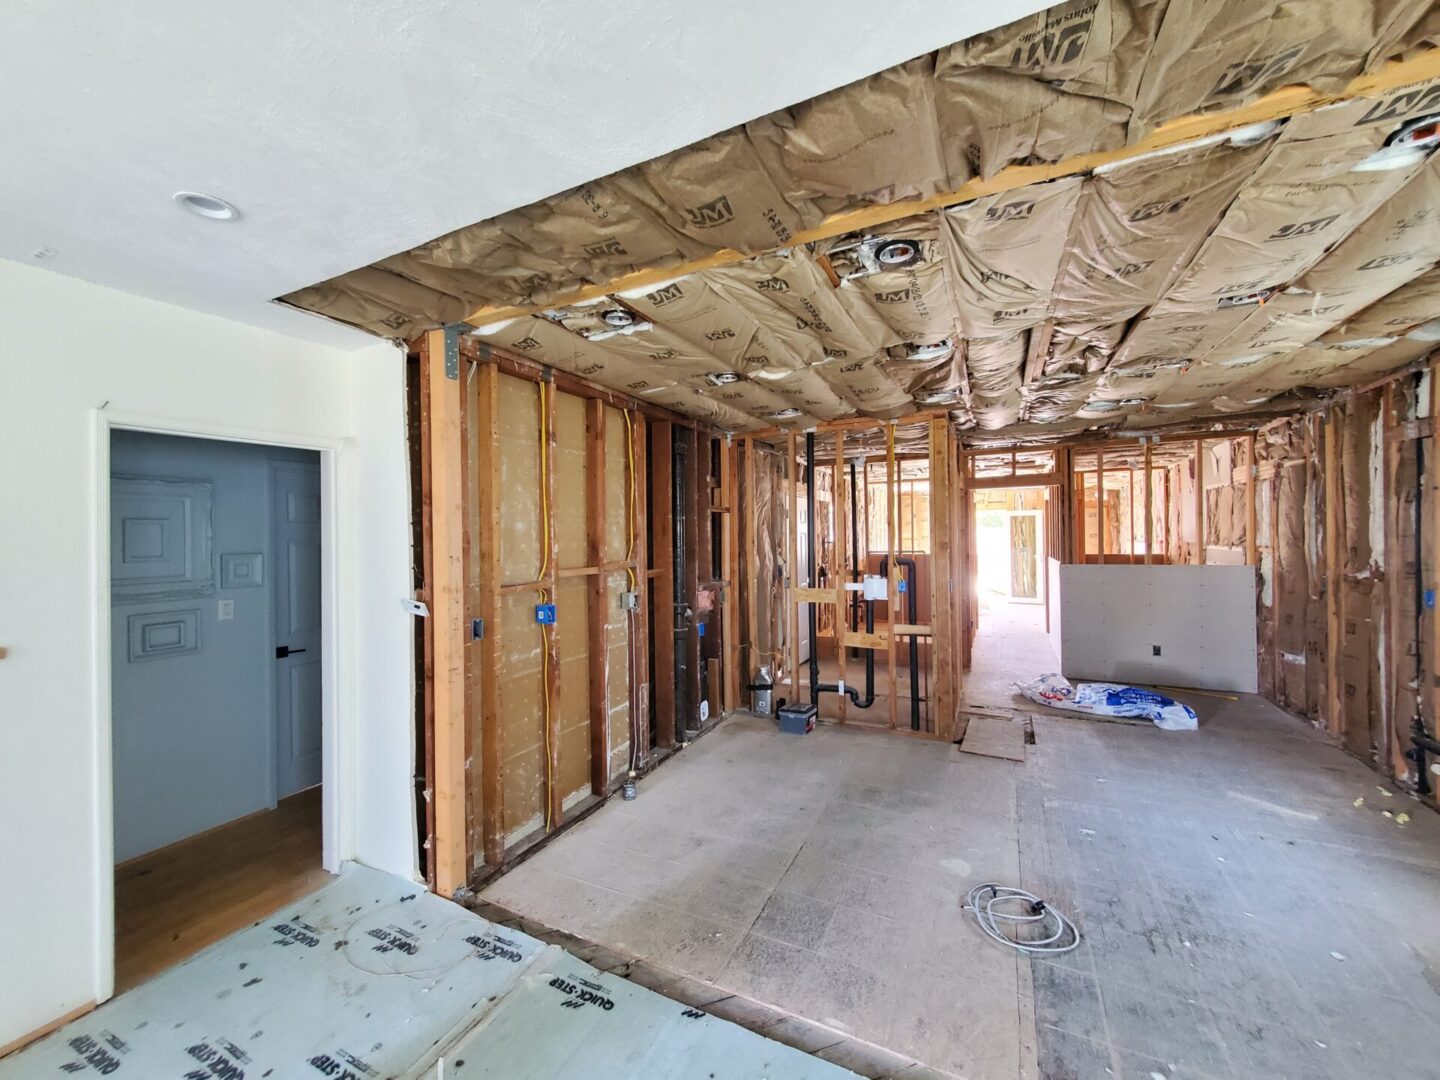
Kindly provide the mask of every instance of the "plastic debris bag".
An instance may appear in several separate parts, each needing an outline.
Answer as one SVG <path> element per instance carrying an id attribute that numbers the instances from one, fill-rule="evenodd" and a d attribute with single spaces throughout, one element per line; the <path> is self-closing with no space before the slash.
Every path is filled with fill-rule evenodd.
<path id="1" fill-rule="evenodd" d="M 1050 707 L 1107 716 L 1147 718 L 1164 730 L 1197 730 L 1198 718 L 1193 709 L 1157 692 L 1137 687 L 1111 683 L 1087 682 L 1073 685 L 1059 673 L 1050 673 L 1030 682 L 1015 684 L 1016 690 L 1027 698 Z"/>

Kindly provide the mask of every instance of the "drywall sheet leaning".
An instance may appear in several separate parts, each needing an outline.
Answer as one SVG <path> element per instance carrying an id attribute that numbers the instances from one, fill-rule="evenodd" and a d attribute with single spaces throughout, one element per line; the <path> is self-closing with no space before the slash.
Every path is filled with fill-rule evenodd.
<path id="1" fill-rule="evenodd" d="M 1065 565 L 1059 570 L 1063 672 L 1069 678 L 1132 682 L 1251 693 L 1258 691 L 1254 568 L 1246 566 Z"/>
<path id="2" fill-rule="evenodd" d="M 396 876 L 350 864 L 332 885 L 229 938 L 0 1063 L 0 1080 L 24 1080 L 71 1075 L 134 1078 L 354 1077 L 391 1078 L 504 1076 L 509 1080 L 535 1080 L 582 1071 L 588 1077 L 779 1076 L 826 1080 L 854 1074 L 591 968 L 556 947 L 493 924 Z"/>

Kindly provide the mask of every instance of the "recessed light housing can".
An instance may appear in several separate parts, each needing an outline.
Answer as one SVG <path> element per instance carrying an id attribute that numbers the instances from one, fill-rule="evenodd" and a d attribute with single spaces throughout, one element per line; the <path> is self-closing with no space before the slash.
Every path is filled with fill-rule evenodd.
<path id="1" fill-rule="evenodd" d="M 216 196 L 190 191 L 179 191 L 173 197 L 175 202 L 185 209 L 197 215 L 208 219 L 220 221 L 232 221 L 240 217 L 236 207 L 227 201 Z"/>

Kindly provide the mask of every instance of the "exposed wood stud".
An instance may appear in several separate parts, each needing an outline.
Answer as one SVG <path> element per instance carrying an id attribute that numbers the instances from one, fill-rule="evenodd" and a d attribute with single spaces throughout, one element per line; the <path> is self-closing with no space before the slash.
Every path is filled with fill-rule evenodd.
<path id="1" fill-rule="evenodd" d="M 832 579 L 840 591 L 840 602 L 835 611 L 835 635 L 838 678 L 840 685 L 845 686 L 847 677 L 846 649 L 842 643 L 847 625 L 848 595 L 843 589 L 844 582 L 848 580 L 847 569 L 849 555 L 848 548 L 848 525 L 845 494 L 844 430 L 835 432 L 835 454 L 832 472 L 832 515 L 834 534 L 832 549 Z M 839 696 L 839 717 L 842 723 L 847 719 L 848 695 L 842 692 Z"/>
<path id="2" fill-rule="evenodd" d="M 896 560 L 899 550 L 897 523 L 897 503 L 898 499 L 894 424 L 886 425 L 886 520 L 888 555 L 887 609 L 892 626 L 903 617 L 899 591 L 900 569 Z M 889 705 L 889 728 L 898 729 L 898 705 L 895 635 L 892 630 L 887 657 L 887 674 Z"/>
<path id="3" fill-rule="evenodd" d="M 931 569 L 932 623 L 937 632 L 932 644 L 932 661 L 934 665 L 931 711 L 931 729 L 938 737 L 949 740 L 955 719 L 955 701 L 954 578 L 950 565 L 953 548 L 952 489 L 949 423 L 945 420 L 931 420 L 929 433 L 930 457 Z"/>
<path id="4" fill-rule="evenodd" d="M 1104 480 L 1105 473 L 1104 462 L 1104 447 L 1096 449 L 1096 489 L 1097 511 L 1097 542 L 1098 562 L 1103 565 L 1106 560 L 1105 511 L 1105 503 Z"/>
<path id="5" fill-rule="evenodd" d="M 588 605 L 588 671 L 591 792 L 599 796 L 607 795 L 610 738 L 609 725 L 609 673 L 607 627 L 608 608 L 612 601 L 606 573 L 597 572 L 587 579 Z M 605 561 L 604 540 L 606 517 L 606 404 L 597 398 L 585 401 L 586 433 L 586 559 L 590 565 L 598 567 Z"/>
<path id="6" fill-rule="evenodd" d="M 1153 565 L 1153 545 L 1154 547 L 1152 448 L 1148 440 L 1143 443 L 1143 454 L 1144 490 L 1143 494 L 1144 508 L 1144 529 L 1145 565 Z"/>
<path id="7" fill-rule="evenodd" d="M 462 484 L 461 383 L 445 374 L 445 331 L 430 331 L 425 337 L 423 378 L 429 383 L 431 534 L 434 552 L 426 593 L 434 635 L 433 697 L 435 704 L 435 856 L 437 893 L 448 898 L 469 882 L 466 813 L 468 747 L 466 737 L 464 601 L 464 493 Z"/>
<path id="8" fill-rule="evenodd" d="M 750 438 L 744 438 L 743 445 L 745 472 L 742 498 L 746 511 L 742 519 L 745 529 L 743 540 L 745 555 L 745 577 L 744 592 L 747 618 L 746 651 L 743 662 L 744 685 L 748 685 L 754 679 L 760 664 L 767 662 L 769 658 L 758 653 L 756 647 L 759 640 L 759 594 L 761 590 L 758 566 L 758 538 L 756 534 L 758 519 L 758 503 L 756 483 L 755 442 Z"/>
<path id="9" fill-rule="evenodd" d="M 1194 445 L 1194 508 L 1196 536 L 1195 561 L 1197 565 L 1205 565 L 1206 559 L 1204 464 L 1204 441 L 1196 438 Z"/>
<path id="10" fill-rule="evenodd" d="M 634 626 L 628 645 L 634 654 L 634 678 L 630 694 L 631 738 L 637 738 L 640 745 L 632 750 L 632 759 L 641 763 L 647 758 L 651 742 L 650 661 L 650 616 L 647 598 L 651 573 L 647 556 L 648 518 L 647 493 L 644 485 L 648 438 L 645 418 L 637 413 L 631 413 L 631 466 L 634 471 L 627 485 L 627 495 L 633 530 L 634 550 L 632 560 L 636 578 L 631 586 L 638 594 Z"/>
<path id="11" fill-rule="evenodd" d="M 750 680 L 741 680 L 739 615 L 740 601 L 739 574 L 738 513 L 728 512 L 721 516 L 722 569 L 725 575 L 722 615 L 724 651 L 724 711 L 729 712 L 741 706 L 740 687 Z M 732 439 L 726 439 L 721 447 L 720 493 L 723 505 L 730 511 L 740 506 L 737 484 L 738 445 Z"/>
<path id="12" fill-rule="evenodd" d="M 1252 567 L 1257 565 L 1257 510 L 1256 487 L 1257 483 L 1256 436 L 1252 431 L 1246 438 L 1245 502 L 1246 553 L 1246 563 Z"/>
<path id="13" fill-rule="evenodd" d="M 802 585 L 798 570 L 798 477 L 796 437 L 792 430 L 787 436 L 786 447 L 787 453 L 788 499 L 786 549 L 789 580 L 783 594 L 785 598 L 786 622 L 790 629 L 789 641 L 790 701 L 797 704 L 803 701 L 799 673 L 799 657 L 800 653 L 798 605 L 794 591 Z"/>
<path id="14" fill-rule="evenodd" d="M 1343 730 L 1342 660 L 1343 594 L 1341 560 L 1342 535 L 1344 526 L 1340 491 L 1341 487 L 1340 420 L 1339 410 L 1332 407 L 1327 413 L 1324 434 L 1324 509 L 1324 538 L 1326 625 L 1326 697 L 1325 718 L 1327 731 L 1338 738 Z M 1254 443 L 1253 436 L 1250 442 L 1252 455 Z M 1276 564 L 1272 552 L 1272 567 Z"/>
<path id="15" fill-rule="evenodd" d="M 650 493 L 651 533 L 656 571 L 654 582 L 654 635 L 655 690 L 654 719 L 657 746 L 666 749 L 672 748 L 676 741 L 676 604 L 673 557 L 675 538 L 673 510 L 673 427 L 669 422 L 657 421 L 650 424 L 651 482 Z"/>
<path id="16" fill-rule="evenodd" d="M 548 829 L 558 828 L 563 819 L 563 794 L 561 784 L 561 692 L 559 644 L 557 627 L 541 627 L 548 659 L 546 671 L 546 692 L 548 696 L 548 752 L 545 763 L 545 790 L 548 794 Z M 544 532 L 549 538 L 548 574 L 545 580 L 545 590 L 549 603 L 556 603 L 559 554 L 559 540 L 555 522 L 555 465 L 558 442 L 556 425 L 555 388 L 553 383 L 542 383 L 542 437 L 546 442 L 545 472 L 541 479 L 546 491 Z"/>

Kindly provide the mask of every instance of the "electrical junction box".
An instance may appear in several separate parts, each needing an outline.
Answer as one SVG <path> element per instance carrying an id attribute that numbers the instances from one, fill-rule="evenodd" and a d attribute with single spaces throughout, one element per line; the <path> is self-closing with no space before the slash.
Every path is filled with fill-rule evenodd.
<path id="1" fill-rule="evenodd" d="M 862 582 L 862 595 L 864 600 L 871 601 L 884 601 L 888 599 L 887 582 L 886 578 L 880 575 L 874 575 L 866 574 Z"/>
<path id="2" fill-rule="evenodd" d="M 897 589 L 899 593 L 906 593 L 908 589 L 907 580 L 902 576 L 897 583 Z"/>
<path id="3" fill-rule="evenodd" d="M 634 591 L 622 592 L 620 596 L 622 610 L 634 610 L 638 609 L 639 603 L 639 593 Z"/>
<path id="4" fill-rule="evenodd" d="M 697 632 L 699 637 L 703 638 L 706 634 L 706 623 L 702 621 L 697 624 Z"/>
<path id="5" fill-rule="evenodd" d="M 548 625 L 555 624 L 557 616 L 556 607 L 554 604 L 542 603 L 535 606 L 535 620 L 537 624 Z"/>

